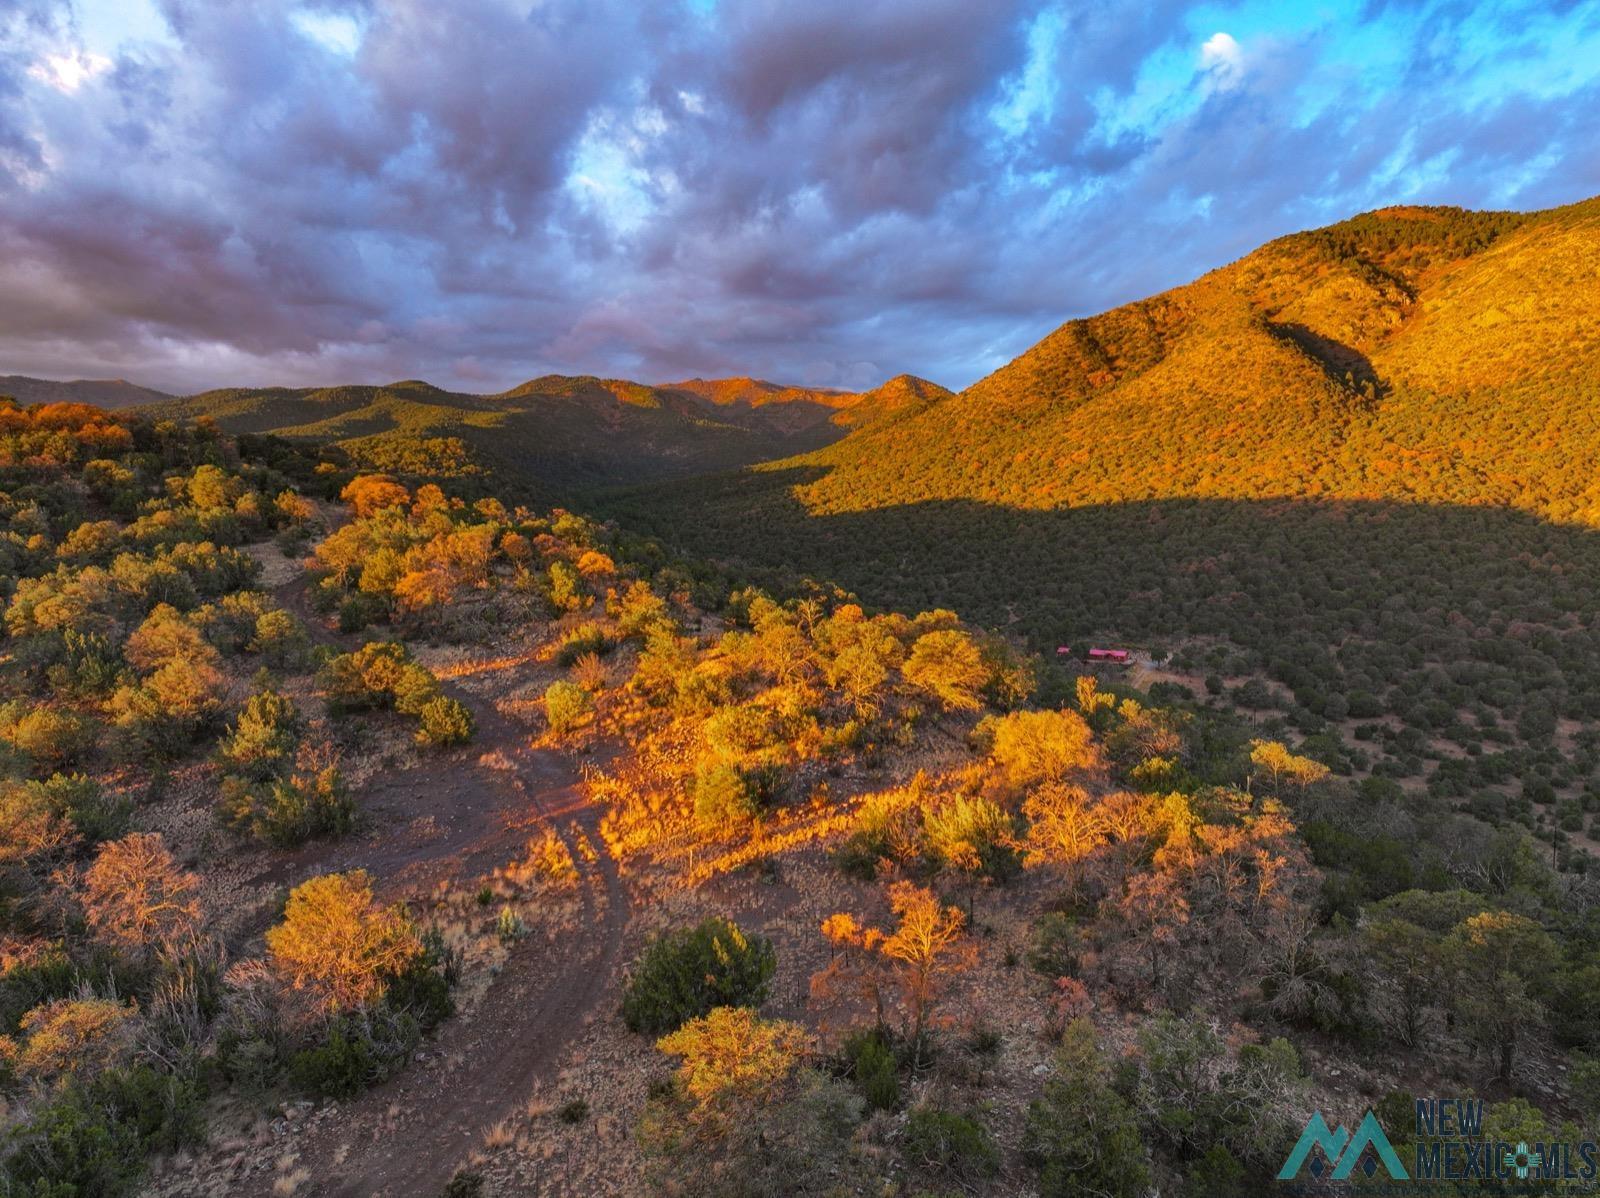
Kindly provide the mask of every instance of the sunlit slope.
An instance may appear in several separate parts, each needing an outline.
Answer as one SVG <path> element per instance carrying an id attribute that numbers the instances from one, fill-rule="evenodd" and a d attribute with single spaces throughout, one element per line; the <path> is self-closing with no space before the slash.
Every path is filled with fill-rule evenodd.
<path id="1" fill-rule="evenodd" d="M 1596 517 L 1590 481 L 1600 456 L 1594 410 L 1600 337 L 1600 206 L 1592 203 L 1530 216 L 1396 208 L 1271 243 L 1240 261 L 1153 299 L 1064 325 L 1025 354 L 959 395 L 928 404 L 907 418 L 862 430 L 793 463 L 821 472 L 796 495 L 813 512 L 842 512 L 917 501 L 958 499 L 1033 508 L 1177 497 L 1251 499 L 1290 496 L 1417 499 L 1456 503 L 1510 503 L 1561 519 Z"/>

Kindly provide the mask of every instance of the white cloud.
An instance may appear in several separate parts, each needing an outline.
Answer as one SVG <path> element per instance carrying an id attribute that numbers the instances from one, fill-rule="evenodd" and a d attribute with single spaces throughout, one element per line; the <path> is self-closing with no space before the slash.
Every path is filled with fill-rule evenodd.
<path id="1" fill-rule="evenodd" d="M 1237 85 L 1244 72 L 1244 50 L 1233 36 L 1220 30 L 1205 41 L 1200 50 L 1200 61 L 1202 68 L 1208 72 L 1217 86 L 1225 90 Z"/>
<path id="2" fill-rule="evenodd" d="M 81 50 L 68 53 L 51 54 L 28 69 L 29 76 L 65 94 L 75 94 L 84 83 L 110 69 L 113 64 L 111 60 L 101 55 Z"/>
<path id="3" fill-rule="evenodd" d="M 354 56 L 360 47 L 363 33 L 361 26 L 355 18 L 345 14 L 321 12 L 301 9 L 292 13 L 290 19 L 295 28 L 307 37 L 330 51 L 347 57 Z"/>

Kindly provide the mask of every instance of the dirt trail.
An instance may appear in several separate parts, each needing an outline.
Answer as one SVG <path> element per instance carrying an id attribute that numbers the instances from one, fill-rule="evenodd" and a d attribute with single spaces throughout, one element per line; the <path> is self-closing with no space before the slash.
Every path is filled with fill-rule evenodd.
<path id="1" fill-rule="evenodd" d="M 437 1194 L 490 1127 L 518 1107 L 536 1079 L 548 1073 L 589 1020 L 602 1013 L 634 901 L 598 831 L 600 810 L 583 800 L 574 763 L 557 752 L 532 748 L 529 729 L 506 717 L 490 700 L 445 680 L 443 690 L 469 707 L 476 723 L 474 745 L 466 750 L 395 777 L 391 787 L 435 801 L 442 793 L 450 797 L 448 820 L 421 838 L 388 834 L 380 840 L 324 846 L 285 864 L 286 875 L 362 866 L 389 890 L 398 875 L 410 885 L 438 876 L 470 877 L 515 858 L 538 827 L 550 827 L 560 836 L 578 870 L 582 935 L 551 943 L 530 938 L 517 945 L 481 1000 L 466 1017 L 448 1020 L 425 1047 L 426 1057 L 295 1137 L 296 1167 L 310 1174 L 298 1194 L 338 1195 L 342 1198 Z M 358 646 L 364 638 L 334 633 L 310 607 L 304 573 L 274 589 L 280 602 L 301 617 L 319 642 L 347 650 Z M 270 1172 L 243 1179 L 231 1193 L 271 1195 L 275 1178 Z"/>

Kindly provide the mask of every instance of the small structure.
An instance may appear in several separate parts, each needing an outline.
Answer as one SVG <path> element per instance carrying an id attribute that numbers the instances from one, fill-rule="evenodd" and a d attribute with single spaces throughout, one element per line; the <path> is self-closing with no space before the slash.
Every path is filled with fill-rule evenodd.
<path id="1" fill-rule="evenodd" d="M 1070 646 L 1062 645 L 1057 648 L 1056 653 L 1060 656 L 1070 655 L 1071 650 Z"/>
<path id="2" fill-rule="evenodd" d="M 1088 652 L 1088 660 L 1108 662 L 1114 664 L 1127 664 L 1130 659 L 1129 651 L 1120 649 L 1090 648 Z"/>

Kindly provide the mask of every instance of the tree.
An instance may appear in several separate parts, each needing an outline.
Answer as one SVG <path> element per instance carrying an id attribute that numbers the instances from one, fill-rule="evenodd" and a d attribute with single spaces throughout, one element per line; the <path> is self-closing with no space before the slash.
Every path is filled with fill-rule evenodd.
<path id="1" fill-rule="evenodd" d="M 350 504 L 356 516 L 365 519 L 386 508 L 406 506 L 410 501 L 410 493 L 390 476 L 381 475 L 359 475 L 343 488 L 339 498 Z"/>
<path id="2" fill-rule="evenodd" d="M 977 710 L 983 706 L 979 691 L 990 678 L 980 648 L 967 633 L 950 629 L 926 633 L 917 639 L 902 670 L 907 681 L 935 696 L 946 710 Z"/>
<path id="3" fill-rule="evenodd" d="M 1096 769 L 1102 763 L 1087 721 L 1074 711 L 1013 711 L 996 722 L 991 754 L 1014 786 L 1027 787 L 1060 780 L 1072 773 Z"/>
<path id="4" fill-rule="evenodd" d="M 1363 923 L 1360 934 L 1365 958 L 1371 977 L 1371 997 L 1374 1010 L 1400 1042 L 1413 1048 L 1421 1043 L 1427 1027 L 1426 1015 L 1439 998 L 1439 979 L 1444 968 L 1438 936 L 1403 919 L 1379 917 Z"/>
<path id="5" fill-rule="evenodd" d="M 1140 873 L 1130 879 L 1118 905 L 1119 914 L 1129 927 L 1134 943 L 1142 943 L 1147 947 L 1153 985 L 1159 989 L 1163 981 L 1162 965 L 1168 948 L 1177 943 L 1181 930 L 1189 922 L 1189 904 L 1177 879 L 1166 872 Z"/>
<path id="6" fill-rule="evenodd" d="M 1275 793 L 1284 780 L 1301 790 L 1326 779 L 1331 772 L 1327 766 L 1310 758 L 1293 754 L 1280 742 L 1255 739 L 1252 743 L 1251 762 L 1271 774 Z"/>
<path id="7" fill-rule="evenodd" d="M 965 881 L 968 891 L 968 915 L 971 916 L 973 894 L 980 879 L 1003 880 L 1015 875 L 1018 857 L 1013 846 L 1013 820 L 995 803 L 987 798 L 958 795 L 930 808 L 924 816 L 924 833 L 927 846 L 944 869 L 956 871 Z"/>
<path id="8" fill-rule="evenodd" d="M 90 927 L 103 940 L 142 959 L 154 951 L 174 952 L 191 943 L 200 928 L 199 877 L 178 867 L 159 834 L 135 833 L 103 845 L 85 876 L 84 912 Z"/>
<path id="9" fill-rule="evenodd" d="M 1523 1039 L 1544 1022 L 1546 1010 L 1531 989 L 1558 954 L 1549 934 L 1530 918 L 1504 911 L 1489 911 L 1468 918 L 1451 933 L 1444 949 L 1460 975 L 1460 983 L 1453 988 L 1454 1008 L 1470 1040 L 1495 1054 L 1498 1080 L 1510 1082 L 1518 1048 Z"/>
<path id="10" fill-rule="evenodd" d="M 1029 1103 L 1023 1141 L 1024 1160 L 1038 1171 L 1043 1198 L 1135 1198 L 1145 1192 L 1149 1179 L 1145 1150 L 1133 1110 L 1111 1084 L 1110 1069 L 1099 1046 L 1094 1028 L 1087 1018 L 1076 1018 L 1067 1024 L 1053 1070 L 1041 1097 Z"/>
<path id="11" fill-rule="evenodd" d="M 301 884 L 290 893 L 283 921 L 266 932 L 266 945 L 274 968 L 297 990 L 309 991 L 319 1009 L 332 1012 L 363 1008 L 380 998 L 389 982 L 425 951 L 422 942 L 400 908 L 380 908 L 374 901 L 368 874 L 359 870 L 348 873 L 322 875 Z"/>
<path id="12" fill-rule="evenodd" d="M 659 1050 L 682 1058 L 678 1076 L 684 1091 L 695 1100 L 702 1114 L 736 1101 L 765 1103 L 787 1079 L 808 1048 L 810 1037 L 803 1027 L 780 1020 L 763 1020 L 749 1007 L 716 1007 L 704 1016 L 693 1019 L 656 1042 Z"/>
<path id="13" fill-rule="evenodd" d="M 900 964 L 900 988 L 910 1018 L 909 1037 L 913 1046 L 914 1066 L 919 1068 L 928 1018 L 936 1003 L 942 977 L 970 968 L 975 961 L 975 949 L 964 933 L 964 916 L 958 907 L 944 907 L 932 892 L 909 882 L 896 882 L 889 887 L 890 906 L 899 920 L 896 930 L 877 945 L 882 954 Z"/>
<path id="14" fill-rule="evenodd" d="M 1029 822 L 1025 840 L 1025 863 L 1030 868 L 1046 865 L 1061 866 L 1066 873 L 1069 892 L 1075 900 L 1080 894 L 1088 859 L 1107 839 L 1107 829 L 1099 808 L 1082 788 L 1055 781 L 1033 788 L 1024 803 L 1024 814 Z"/>

